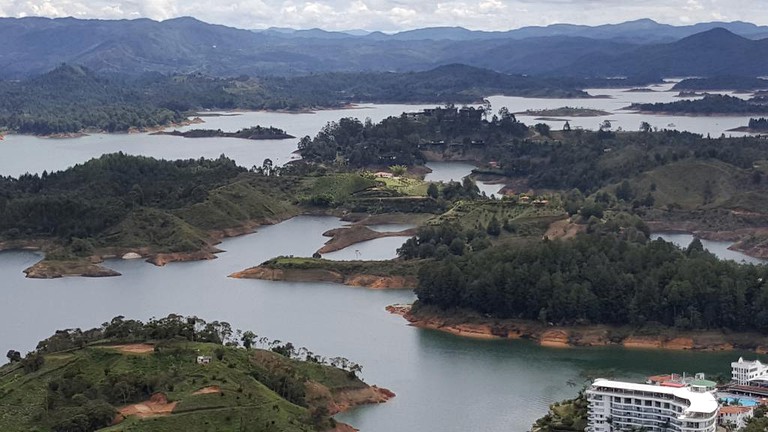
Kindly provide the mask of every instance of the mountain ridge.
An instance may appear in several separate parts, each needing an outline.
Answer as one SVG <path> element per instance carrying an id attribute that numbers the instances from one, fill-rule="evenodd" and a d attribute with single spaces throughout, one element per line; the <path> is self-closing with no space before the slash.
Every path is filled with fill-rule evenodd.
<path id="1" fill-rule="evenodd" d="M 768 28 L 740 22 L 729 23 L 725 29 L 710 23 L 684 27 L 675 27 L 646 20 L 592 27 L 563 24 L 539 28 L 530 27 L 506 32 L 479 32 L 456 27 L 418 29 L 391 35 L 375 32 L 360 36 L 317 29 L 304 30 L 272 29 L 257 32 L 206 23 L 189 16 L 160 21 L 145 19 L 110 21 L 31 17 L 0 19 L 0 78 L 17 79 L 44 73 L 63 63 L 81 64 L 99 73 L 141 74 L 145 72 L 176 73 L 200 73 L 219 77 L 256 76 L 298 76 L 327 72 L 422 71 L 453 63 L 460 63 L 510 74 L 578 77 L 639 76 L 650 77 L 673 76 L 750 75 L 755 76 L 768 74 L 768 40 L 748 38 L 768 33 Z M 671 38 L 670 29 L 685 36 Z M 730 28 L 747 34 L 736 35 Z"/>

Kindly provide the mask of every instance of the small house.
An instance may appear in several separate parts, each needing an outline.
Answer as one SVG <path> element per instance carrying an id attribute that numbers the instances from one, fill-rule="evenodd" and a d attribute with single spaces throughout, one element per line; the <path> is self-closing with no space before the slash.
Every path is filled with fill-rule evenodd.
<path id="1" fill-rule="evenodd" d="M 212 357 L 210 356 L 197 356 L 197 364 L 206 365 L 210 364 L 212 359 Z"/>
<path id="2" fill-rule="evenodd" d="M 718 416 L 719 423 L 722 425 L 730 424 L 735 426 L 737 430 L 745 427 L 748 420 L 753 417 L 754 407 L 740 406 L 724 406 L 720 408 Z"/>

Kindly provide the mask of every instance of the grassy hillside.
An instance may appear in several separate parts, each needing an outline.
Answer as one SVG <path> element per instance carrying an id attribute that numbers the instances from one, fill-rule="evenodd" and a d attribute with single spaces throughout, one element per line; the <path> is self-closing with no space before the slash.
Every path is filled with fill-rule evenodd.
<path id="1" fill-rule="evenodd" d="M 688 210 L 703 208 L 726 207 L 751 209 L 754 204 L 760 204 L 747 198 L 746 194 L 762 196 L 758 186 L 753 184 L 747 171 L 718 160 L 685 160 L 656 168 L 639 175 L 630 180 L 634 196 L 643 196 L 650 192 L 655 200 L 655 206 L 661 208 L 671 207 Z"/>
<path id="2" fill-rule="evenodd" d="M 83 341 L 105 335 L 128 322 L 116 317 L 112 322 L 112 330 L 96 329 L 88 331 L 99 333 L 83 337 L 79 331 L 66 331 L 68 336 L 83 342 L 81 347 L 58 346 L 64 351 L 40 347 L 37 352 L 0 368 L 0 431 L 15 431 L 150 431 L 321 431 L 336 427 L 329 415 L 338 411 L 340 393 L 369 392 L 370 387 L 358 379 L 352 370 L 359 367 L 343 359 L 333 359 L 334 364 L 344 363 L 345 370 L 319 363 L 319 358 L 309 353 L 300 356 L 293 346 L 272 344 L 274 351 L 239 347 L 231 340 L 226 346 L 216 342 L 196 342 L 189 339 L 204 339 L 202 331 L 188 337 L 168 333 L 163 340 L 139 340 L 133 337 L 131 343 L 118 343 L 119 338 L 88 342 Z M 189 319 L 169 317 L 146 325 L 145 330 L 170 327 Z M 198 364 L 197 356 L 210 356 L 210 364 Z M 45 346 L 56 345 L 61 336 L 58 332 Z"/>

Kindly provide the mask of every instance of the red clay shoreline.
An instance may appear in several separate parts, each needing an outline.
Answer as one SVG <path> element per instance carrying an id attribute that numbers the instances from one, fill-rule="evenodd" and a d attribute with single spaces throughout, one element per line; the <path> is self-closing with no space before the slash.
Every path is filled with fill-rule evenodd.
<path id="1" fill-rule="evenodd" d="M 581 326 L 559 326 L 549 325 L 534 321 L 492 319 L 469 313 L 458 313 L 423 310 L 412 311 L 411 305 L 391 305 L 385 309 L 391 313 L 404 317 L 411 326 L 440 331 L 458 336 L 482 339 L 527 339 L 546 347 L 563 348 L 580 347 L 619 346 L 627 348 L 707 351 L 749 350 L 762 354 L 768 353 L 768 336 L 755 333 L 726 333 L 719 331 L 681 331 L 669 329 L 650 334 L 628 327 L 614 327 L 603 325 Z"/>

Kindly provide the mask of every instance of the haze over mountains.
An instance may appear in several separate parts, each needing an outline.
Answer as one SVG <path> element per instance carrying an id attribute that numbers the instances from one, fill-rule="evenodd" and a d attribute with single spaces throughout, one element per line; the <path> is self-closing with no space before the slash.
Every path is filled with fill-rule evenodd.
<path id="1" fill-rule="evenodd" d="M 460 63 L 512 74 L 576 77 L 632 76 L 637 77 L 739 75 L 768 75 L 768 28 L 742 22 L 724 23 L 707 23 L 678 27 L 643 20 L 595 27 L 561 24 L 544 27 L 529 27 L 503 32 L 485 32 L 449 27 L 412 30 L 395 34 L 309 30 L 272 29 L 252 31 L 205 23 L 193 18 L 180 18 L 159 22 L 146 19 L 116 21 L 34 18 L 0 18 L 0 78 L 20 78 L 45 72 L 62 63 L 81 64 L 97 72 L 138 74 L 144 72 L 181 73 L 200 73 L 217 76 L 260 75 L 279 75 L 288 76 L 331 71 L 422 71 L 449 64 Z"/>

